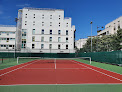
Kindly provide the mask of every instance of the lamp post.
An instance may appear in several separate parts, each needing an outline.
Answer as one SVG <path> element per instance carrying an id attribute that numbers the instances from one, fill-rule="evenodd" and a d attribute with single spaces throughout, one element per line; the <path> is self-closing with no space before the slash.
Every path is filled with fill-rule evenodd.
<path id="1" fill-rule="evenodd" d="M 17 26 L 17 21 L 20 19 L 16 18 L 15 17 L 16 26 L 15 37 L 15 49 L 14 54 L 14 58 L 16 58 L 16 38 Z"/>
<path id="2" fill-rule="evenodd" d="M 90 22 L 91 26 L 91 53 L 92 51 L 92 24 L 93 22 L 92 21 Z"/>

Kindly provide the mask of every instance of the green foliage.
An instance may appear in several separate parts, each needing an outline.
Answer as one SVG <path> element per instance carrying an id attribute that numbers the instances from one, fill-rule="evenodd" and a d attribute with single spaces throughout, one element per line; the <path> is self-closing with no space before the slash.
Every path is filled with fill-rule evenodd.
<path id="1" fill-rule="evenodd" d="M 99 36 L 92 38 L 92 51 L 95 52 L 106 51 L 110 51 L 121 50 L 122 48 L 122 44 L 121 46 L 122 42 L 122 29 L 119 29 L 116 34 L 110 35 L 105 35 L 101 37 L 97 37 Z M 81 52 L 91 52 L 91 39 L 90 37 L 87 41 L 87 42 L 80 51 Z"/>

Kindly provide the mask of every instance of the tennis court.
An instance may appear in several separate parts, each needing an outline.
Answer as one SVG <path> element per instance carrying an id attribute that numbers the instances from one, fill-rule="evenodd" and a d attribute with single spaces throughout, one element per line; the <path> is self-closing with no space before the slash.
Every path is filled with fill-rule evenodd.
<path id="1" fill-rule="evenodd" d="M 32 61 L 31 61 L 17 65 L 15 66 L 0 70 L 0 85 L 65 85 L 82 84 L 122 84 L 122 75 L 117 73 L 106 70 L 93 66 L 78 61 L 78 59 L 37 59 Z"/>

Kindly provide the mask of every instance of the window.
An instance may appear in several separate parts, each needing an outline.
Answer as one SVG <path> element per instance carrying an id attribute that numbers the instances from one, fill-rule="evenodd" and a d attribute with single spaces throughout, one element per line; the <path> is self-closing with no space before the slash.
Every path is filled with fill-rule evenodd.
<path id="1" fill-rule="evenodd" d="M 13 48 L 11 49 L 14 49 L 14 44 L 13 46 L 12 44 Z"/>
<path id="2" fill-rule="evenodd" d="M 107 34 L 109 34 L 109 31 L 107 31 Z"/>
<path id="3" fill-rule="evenodd" d="M 68 36 L 66 39 L 66 42 L 68 42 Z"/>
<path id="4" fill-rule="evenodd" d="M 42 26 L 44 26 L 44 22 L 42 22 Z"/>
<path id="5" fill-rule="evenodd" d="M 52 44 L 49 44 L 49 49 L 52 49 Z"/>
<path id="6" fill-rule="evenodd" d="M 115 26 L 114 29 L 115 30 L 116 30 Z"/>
<path id="7" fill-rule="evenodd" d="M 62 34 L 61 33 L 61 30 L 58 30 L 58 35 Z"/>
<path id="8" fill-rule="evenodd" d="M 50 34 L 52 34 L 52 30 L 50 30 Z"/>
<path id="9" fill-rule="evenodd" d="M 11 34 L 15 34 L 15 32 L 8 32 Z"/>
<path id="10" fill-rule="evenodd" d="M 32 32 L 33 36 L 35 33 L 35 29 L 33 29 Z"/>
<path id="11" fill-rule="evenodd" d="M 52 37 L 51 38 L 50 36 L 49 41 L 52 42 Z"/>
<path id="12" fill-rule="evenodd" d="M 58 49 L 60 49 L 60 43 L 58 46 Z"/>
<path id="13" fill-rule="evenodd" d="M 35 47 L 35 44 L 32 44 L 32 49 L 36 48 Z"/>
<path id="14" fill-rule="evenodd" d="M 7 35 L 9 35 L 9 32 L 7 32 Z"/>
<path id="15" fill-rule="evenodd" d="M 15 38 L 11 38 L 8 40 L 15 40 Z"/>
<path id="16" fill-rule="evenodd" d="M 6 42 L 9 42 L 9 38 L 7 38 Z"/>
<path id="17" fill-rule="evenodd" d="M 68 23 L 66 23 L 66 27 L 68 27 Z"/>
<path id="18" fill-rule="evenodd" d="M 9 47 L 12 47 L 12 45 L 9 45 Z"/>
<path id="19" fill-rule="evenodd" d="M 68 45 L 66 45 L 66 49 L 68 49 Z"/>
<path id="20" fill-rule="evenodd" d="M 50 19 L 52 19 L 52 15 L 50 15 Z"/>
<path id="21" fill-rule="evenodd" d="M 42 14 L 42 19 L 44 19 L 44 14 Z"/>
<path id="22" fill-rule="evenodd" d="M 6 45 L 6 49 L 8 49 L 8 45 Z"/>
<path id="23" fill-rule="evenodd" d="M 33 21 L 33 25 L 35 25 L 35 21 Z"/>
<path id="24" fill-rule="evenodd" d="M 59 14 L 59 18 L 60 20 L 60 16 Z"/>
<path id="25" fill-rule="evenodd" d="M 60 25 L 59 26 L 60 28 Z"/>
<path id="26" fill-rule="evenodd" d="M 66 35 L 68 35 L 68 30 L 66 30 Z"/>
<path id="27" fill-rule="evenodd" d="M 22 39 L 22 48 L 26 48 L 26 39 Z"/>
<path id="28" fill-rule="evenodd" d="M 35 36 L 32 36 L 32 40 L 34 43 L 35 39 Z"/>
<path id="29" fill-rule="evenodd" d="M 41 34 L 44 34 L 44 30 L 43 28 Z"/>
<path id="30" fill-rule="evenodd" d="M 25 21 L 25 25 L 27 25 L 27 21 Z"/>
<path id="31" fill-rule="evenodd" d="M 41 37 L 41 42 L 44 42 L 44 37 Z"/>
<path id="32" fill-rule="evenodd" d="M 41 44 L 41 49 L 44 49 L 44 44 Z"/>
<path id="33" fill-rule="evenodd" d="M 52 26 L 52 22 L 50 22 L 50 26 Z"/>
<path id="34" fill-rule="evenodd" d="M 118 26 L 118 29 L 120 29 L 120 23 Z"/>
<path id="35" fill-rule="evenodd" d="M 35 13 L 34 16 L 33 18 L 35 18 Z"/>
<path id="36" fill-rule="evenodd" d="M 61 37 L 58 37 L 58 42 L 61 42 Z"/>

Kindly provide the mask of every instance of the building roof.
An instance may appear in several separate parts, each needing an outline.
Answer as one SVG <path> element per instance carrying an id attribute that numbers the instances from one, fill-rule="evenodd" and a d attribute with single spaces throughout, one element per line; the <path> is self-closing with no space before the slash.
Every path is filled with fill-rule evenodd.
<path id="1" fill-rule="evenodd" d="M 35 8 L 29 7 L 25 7 L 22 9 L 26 9 L 35 10 L 50 10 L 54 11 L 56 10 L 65 11 L 63 9 L 59 9 L 47 8 Z"/>

